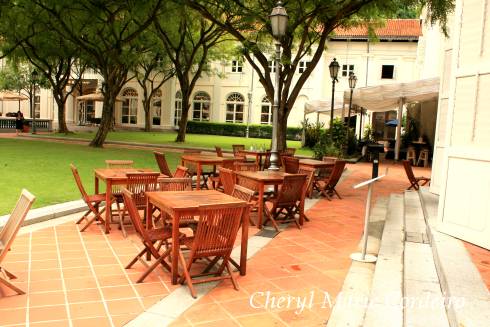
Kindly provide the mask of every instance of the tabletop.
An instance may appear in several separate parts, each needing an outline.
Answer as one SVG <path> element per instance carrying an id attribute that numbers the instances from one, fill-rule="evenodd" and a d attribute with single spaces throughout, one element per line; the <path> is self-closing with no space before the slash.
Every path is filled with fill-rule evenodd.
<path id="1" fill-rule="evenodd" d="M 334 161 L 324 161 L 312 159 L 300 159 L 299 162 L 300 165 L 304 165 L 313 167 L 317 168 L 324 167 L 329 167 L 334 165 Z"/>
<path id="2" fill-rule="evenodd" d="M 268 153 L 270 151 L 264 150 L 248 150 L 244 149 L 246 150 L 240 150 L 239 152 L 246 154 L 256 155 L 261 154 L 263 155 Z"/>
<path id="3" fill-rule="evenodd" d="M 170 208 L 176 211 L 193 209 L 197 210 L 200 205 L 207 204 L 234 204 L 232 203 L 241 204 L 245 202 L 245 201 L 239 199 L 215 190 L 203 190 L 199 191 L 171 191 L 147 192 L 148 200 L 149 201 L 156 206 L 162 206 Z"/>
<path id="4" fill-rule="evenodd" d="M 279 182 L 283 180 L 285 175 L 290 175 L 290 174 L 280 171 L 273 171 L 265 170 L 263 171 L 235 171 L 236 175 L 263 182 Z"/>
<path id="5" fill-rule="evenodd" d="M 182 160 L 191 161 L 191 162 L 212 163 L 220 163 L 225 159 L 231 159 L 229 158 L 225 158 L 214 155 L 193 154 L 186 154 L 181 156 Z"/>
<path id="6" fill-rule="evenodd" d="M 126 173 L 131 173 L 153 172 L 157 172 L 156 171 L 150 168 L 96 168 L 94 171 L 96 177 L 105 180 L 109 179 L 114 180 L 118 180 L 127 179 Z M 161 177 L 166 177 L 166 175 L 161 174 Z"/>

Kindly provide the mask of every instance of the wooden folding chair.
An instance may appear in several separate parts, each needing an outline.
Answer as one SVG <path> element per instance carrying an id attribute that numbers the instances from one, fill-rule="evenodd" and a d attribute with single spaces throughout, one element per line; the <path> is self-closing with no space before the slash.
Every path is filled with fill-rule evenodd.
<path id="1" fill-rule="evenodd" d="M 305 167 L 300 166 L 298 170 L 298 174 L 302 174 L 307 176 L 306 178 L 306 182 L 304 190 L 303 189 L 304 193 L 302 196 L 302 200 L 303 206 L 302 210 L 304 211 L 304 203 L 306 199 L 307 196 L 311 195 L 312 186 L 314 181 L 314 176 L 316 169 L 311 167 Z M 306 221 L 310 221 L 310 219 L 304 213 L 304 217 Z"/>
<path id="2" fill-rule="evenodd" d="M 23 189 L 19 198 L 9 218 L 4 226 L 0 231 L 0 284 L 3 284 L 13 290 L 18 294 L 24 294 L 26 293 L 14 285 L 9 281 L 12 279 L 16 279 L 16 276 L 2 267 L 3 260 L 9 251 L 22 224 L 35 199 L 35 198 L 31 193 L 24 189 Z"/>
<path id="3" fill-rule="evenodd" d="M 160 173 L 144 172 L 140 172 L 136 173 L 127 173 L 127 182 L 126 187 L 133 195 L 132 197 L 138 210 L 145 210 L 146 214 L 146 196 L 145 192 L 158 190 Z M 126 206 L 119 216 L 120 220 L 120 228 L 122 231 L 124 237 L 126 237 L 126 232 L 124 228 L 124 219 L 127 209 Z"/>
<path id="4" fill-rule="evenodd" d="M 89 208 L 85 213 L 75 224 L 80 224 L 83 220 L 87 221 L 86 225 L 79 231 L 83 232 L 95 221 L 99 221 L 103 223 L 105 222 L 101 215 L 106 209 L 106 208 L 111 205 L 106 203 L 106 205 L 103 209 L 99 211 L 98 208 L 101 203 L 105 201 L 106 197 L 105 193 L 90 195 L 87 194 L 83 185 L 77 169 L 73 164 L 69 164 L 71 169 L 78 188 L 82 196 L 82 198 L 88 207 Z M 88 218 L 91 213 L 94 215 L 91 219 Z"/>
<path id="5" fill-rule="evenodd" d="M 233 189 L 236 183 L 236 175 L 233 170 L 222 167 L 219 168 L 219 173 L 220 181 L 223 186 L 223 192 L 226 194 L 231 195 L 233 191 Z"/>
<path id="6" fill-rule="evenodd" d="M 243 204 L 234 204 L 204 205 L 199 207 L 199 220 L 195 237 L 183 239 L 181 242 L 187 246 L 190 250 L 189 258 L 186 260 L 181 249 L 179 249 L 179 261 L 183 269 L 183 274 L 179 282 L 187 282 L 191 295 L 196 299 L 196 292 L 193 285 L 199 283 L 229 279 L 237 291 L 239 287 L 230 265 L 230 257 L 242 218 L 248 209 L 248 204 L 244 202 Z M 190 273 L 191 268 L 197 259 L 202 258 L 212 259 L 209 265 L 200 274 L 192 275 Z M 209 272 L 209 266 L 214 266 L 219 260 L 221 258 L 221 262 L 215 271 Z M 225 269 L 229 275 L 222 275 Z M 215 275 L 212 277 L 203 278 L 201 277 Z"/>
<path id="7" fill-rule="evenodd" d="M 245 150 L 245 146 L 243 145 L 233 144 L 235 145 L 232 145 L 233 154 L 235 158 L 238 158 L 246 160 L 246 157 L 241 151 Z"/>
<path id="8" fill-rule="evenodd" d="M 316 182 L 319 192 L 323 195 L 330 201 L 334 194 L 340 199 L 342 199 L 338 192 L 337 192 L 335 188 L 337 184 L 341 177 L 345 167 L 346 161 L 342 160 L 336 160 L 334 166 L 330 175 L 326 179 L 320 180 Z"/>
<path id="9" fill-rule="evenodd" d="M 179 164 L 176 168 L 176 170 L 172 177 L 177 178 L 191 177 L 190 173 L 188 168 L 180 165 Z"/>
<path id="10" fill-rule="evenodd" d="M 138 260 L 147 267 L 147 270 L 140 276 L 136 282 L 139 283 L 143 282 L 150 272 L 152 272 L 157 266 L 161 265 L 170 272 L 171 270 L 170 266 L 163 260 L 170 255 L 170 248 L 168 245 L 168 241 L 172 236 L 172 231 L 170 227 L 166 227 L 147 230 L 143 225 L 141 220 L 133 193 L 124 188 L 122 191 L 125 207 L 134 226 L 137 234 L 141 241 L 144 247 L 130 263 L 124 269 L 130 269 Z M 142 258 L 145 254 L 151 258 L 152 256 L 156 261 L 149 266 L 147 264 Z M 158 253 L 163 245 L 167 246 L 166 249 L 162 254 Z"/>
<path id="11" fill-rule="evenodd" d="M 258 169 L 258 164 L 255 162 L 249 162 L 235 161 L 234 163 L 234 167 L 236 171 L 257 171 Z"/>
<path id="12" fill-rule="evenodd" d="M 213 189 L 218 189 L 222 190 L 222 185 L 220 180 L 219 171 L 220 168 L 224 168 L 233 170 L 234 168 L 234 164 L 235 160 L 234 158 L 231 158 L 227 159 L 223 159 L 222 163 L 218 166 L 218 173 L 216 176 L 212 176 L 208 179 L 211 181 Z"/>
<path id="13" fill-rule="evenodd" d="M 173 175 L 169 168 L 165 155 L 163 153 L 155 151 L 156 152 L 153 152 L 160 171 L 163 174 L 169 177 L 173 177 Z"/>
<path id="14" fill-rule="evenodd" d="M 294 221 L 298 228 L 302 229 L 296 216 L 297 212 L 300 216 L 302 213 L 301 203 L 306 181 L 306 175 L 299 174 L 295 175 L 284 175 L 284 181 L 280 188 L 276 197 L 270 198 L 265 202 L 270 204 L 270 210 L 266 204 L 266 219 L 264 223 L 265 225 L 270 220 L 275 229 L 279 232 L 279 228 L 276 222 L 281 218 L 281 222 L 287 222 Z"/>
<path id="15" fill-rule="evenodd" d="M 402 162 L 408 179 L 411 185 L 406 189 L 409 190 L 413 188 L 413 189 L 418 190 L 420 187 L 425 185 L 430 182 L 431 179 L 423 176 L 417 177 L 416 178 L 414 174 L 409 160 L 403 160 Z"/>
<path id="16" fill-rule="evenodd" d="M 299 173 L 298 172 L 299 166 L 299 159 L 291 156 L 284 156 L 282 157 L 283 163 L 283 165 L 286 173 L 295 174 Z"/>
<path id="17" fill-rule="evenodd" d="M 123 210 L 122 210 L 120 205 L 123 204 L 122 189 L 123 185 L 113 185 L 111 190 L 111 194 L 117 207 L 117 211 L 118 215 L 122 214 Z M 105 160 L 106 166 L 108 168 L 133 168 L 134 162 L 131 160 Z M 112 202 L 108 207 L 110 208 L 112 213 Z"/>
<path id="18" fill-rule="evenodd" d="M 223 157 L 223 152 L 221 147 L 217 146 L 215 146 L 216 155 L 219 157 Z"/>

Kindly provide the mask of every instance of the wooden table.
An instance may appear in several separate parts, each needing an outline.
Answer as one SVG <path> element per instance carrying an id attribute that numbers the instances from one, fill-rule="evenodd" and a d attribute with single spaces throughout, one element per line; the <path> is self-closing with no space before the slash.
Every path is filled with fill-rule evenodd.
<path id="1" fill-rule="evenodd" d="M 127 182 L 127 173 L 152 172 L 156 172 L 152 169 L 142 168 L 98 168 L 94 170 L 95 176 L 95 193 L 98 194 L 99 192 L 99 180 L 103 180 L 106 184 L 106 209 L 105 232 L 107 235 L 110 231 L 110 223 L 112 220 L 111 202 L 112 194 L 112 185 L 125 185 Z M 161 177 L 168 177 L 165 175 L 161 174 Z"/>
<path id="2" fill-rule="evenodd" d="M 237 171 L 235 172 L 238 178 L 243 178 L 248 179 L 253 181 L 257 184 L 259 193 L 258 198 L 259 199 L 258 204 L 258 218 L 257 227 L 260 229 L 262 226 L 263 219 L 264 201 L 263 202 L 264 194 L 264 190 L 266 185 L 272 185 L 277 186 L 283 183 L 284 177 L 290 174 L 280 171 L 272 171 L 267 170 L 263 171 L 255 171 L 257 172 L 249 171 Z"/>
<path id="3" fill-rule="evenodd" d="M 183 216 L 197 215 L 199 205 L 208 204 L 228 204 L 230 203 L 243 204 L 244 201 L 214 190 L 204 190 L 202 191 L 185 191 L 175 192 L 171 191 L 159 192 L 147 192 L 147 226 L 151 226 L 151 214 L 154 206 L 158 208 L 172 217 L 172 251 L 171 266 L 172 284 L 177 284 L 178 278 L 178 262 L 179 240 L 179 219 Z M 248 234 L 249 218 L 247 214 L 242 217 L 242 232 L 240 262 L 240 275 L 246 275 L 246 269 Z"/>
<path id="4" fill-rule="evenodd" d="M 221 164 L 225 160 L 230 158 L 219 157 L 215 155 L 190 154 L 189 154 L 181 156 L 181 162 L 182 166 L 185 166 L 185 163 L 193 163 L 197 165 L 196 172 L 196 190 L 200 190 L 200 181 L 202 173 L 202 166 L 206 165 L 210 165 L 214 166 Z"/>
<path id="5" fill-rule="evenodd" d="M 242 153 L 244 155 L 250 155 L 254 156 L 259 168 L 259 170 L 262 170 L 262 157 L 266 155 L 270 151 L 262 150 L 241 150 L 240 153 Z"/>

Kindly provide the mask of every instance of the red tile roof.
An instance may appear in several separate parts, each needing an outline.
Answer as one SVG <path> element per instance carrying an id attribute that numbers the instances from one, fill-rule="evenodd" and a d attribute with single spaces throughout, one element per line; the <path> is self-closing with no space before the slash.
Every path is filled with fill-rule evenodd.
<path id="1" fill-rule="evenodd" d="M 385 26 L 379 28 L 375 28 L 375 33 L 378 38 L 415 39 L 422 35 L 422 29 L 420 19 L 387 19 Z M 345 28 L 340 27 L 334 30 L 332 38 L 364 38 L 368 36 L 368 30 L 367 26 L 355 26 L 357 27 Z"/>

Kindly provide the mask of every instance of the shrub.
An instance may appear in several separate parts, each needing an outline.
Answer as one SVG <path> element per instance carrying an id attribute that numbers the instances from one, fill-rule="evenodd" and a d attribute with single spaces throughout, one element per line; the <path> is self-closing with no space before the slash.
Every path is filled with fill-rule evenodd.
<path id="1" fill-rule="evenodd" d="M 188 121 L 187 125 L 186 132 L 194 134 L 206 134 L 228 136 L 246 137 L 246 124 L 224 123 Z M 271 138 L 272 132 L 272 126 L 268 125 L 251 125 L 249 127 L 249 136 L 253 138 Z M 301 140 L 302 132 L 302 128 L 296 127 L 288 127 L 286 138 L 289 140 Z"/>
<path id="2" fill-rule="evenodd" d="M 312 148 L 319 142 L 323 132 L 322 128 L 324 127 L 324 123 L 317 122 L 315 123 L 310 123 L 307 118 L 306 120 L 302 122 L 302 126 L 305 131 L 305 139 L 304 146 L 310 148 Z"/>

